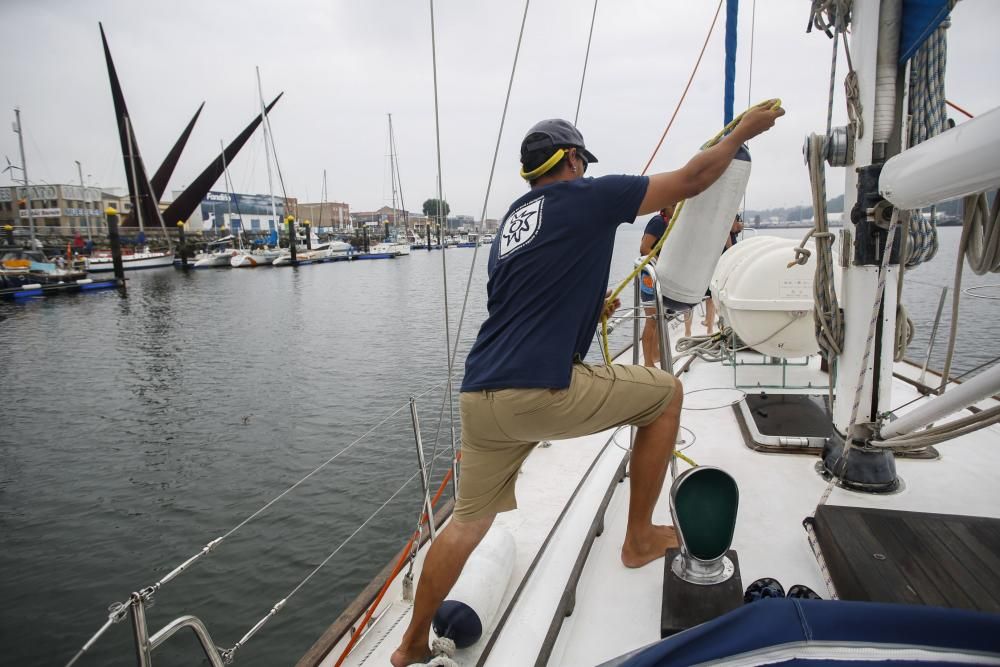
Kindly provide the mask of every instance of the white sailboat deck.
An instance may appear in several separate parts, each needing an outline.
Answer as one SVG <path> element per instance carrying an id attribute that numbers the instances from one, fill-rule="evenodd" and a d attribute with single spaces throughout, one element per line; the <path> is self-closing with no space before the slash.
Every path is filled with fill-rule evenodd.
<path id="1" fill-rule="evenodd" d="M 628 442 L 628 430 L 551 443 L 535 450 L 525 463 L 518 485 L 519 510 L 498 516 L 497 523 L 513 533 L 517 555 L 512 577 L 499 612 L 476 645 L 458 651 L 455 658 L 460 665 L 594 665 L 659 640 L 664 559 L 632 571 L 619 561 L 629 497 L 629 483 L 617 483 Z M 728 406 L 740 395 L 733 390 L 733 367 L 696 360 L 682 376 L 686 394 L 682 451 L 699 464 L 721 467 L 734 477 L 740 488 L 740 509 L 732 548 L 738 552 L 743 588 L 759 577 L 775 577 L 786 587 L 804 583 L 825 598 L 829 595 L 801 521 L 814 511 L 828 484 L 816 471 L 817 455 L 761 453 L 747 448 L 733 408 Z M 983 516 L 1000 518 L 1000 488 L 994 478 L 1000 466 L 1000 430 L 995 425 L 938 446 L 939 460 L 897 459 L 897 469 L 904 485 L 901 491 L 886 495 L 863 494 L 834 487 L 827 504 Z M 402 600 L 400 580 L 395 581 L 376 614 L 374 624 L 345 661 L 345 665 L 386 665 L 409 618 L 410 603 Z M 827 379 L 814 358 L 808 367 L 789 368 L 789 382 L 825 387 Z M 574 613 L 554 623 L 571 582 L 575 563 L 583 564 L 575 588 Z M 895 377 L 891 402 L 896 407 L 920 396 L 915 387 Z M 586 542 L 608 491 L 612 492 L 604 517 L 604 529 L 584 556 Z M 653 517 L 659 523 L 670 523 L 669 476 Z M 779 372 L 774 368 L 747 366 L 738 368 L 739 383 L 746 384 L 754 374 Z M 904 361 L 895 365 L 895 373 L 915 380 L 921 370 Z M 345 637 L 321 664 L 334 665 L 346 643 Z M 994 398 L 979 403 L 981 409 L 998 404 Z M 415 574 L 419 573 L 426 546 L 417 558 Z M 929 399 L 921 399 L 901 410 L 902 414 Z M 767 376 L 761 384 L 779 379 Z M 499 632 L 496 625 L 507 613 Z"/>

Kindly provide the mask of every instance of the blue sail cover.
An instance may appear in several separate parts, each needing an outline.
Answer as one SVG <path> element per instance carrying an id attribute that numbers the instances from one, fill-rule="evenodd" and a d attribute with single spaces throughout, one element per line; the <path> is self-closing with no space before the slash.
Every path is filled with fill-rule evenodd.
<path id="1" fill-rule="evenodd" d="M 943 20 L 948 16 L 952 4 L 951 0 L 903 0 L 902 15 L 902 23 L 899 53 L 899 64 L 903 63 L 913 56 L 922 43 L 938 28 Z"/>
<path id="2" fill-rule="evenodd" d="M 606 664 L 624 667 L 677 667 L 745 658 L 755 664 L 810 665 L 834 665 L 844 667 L 873 664 L 873 660 L 892 661 L 893 665 L 940 664 L 970 664 L 969 655 L 975 656 L 974 663 L 1000 660 L 1000 614 L 914 605 L 773 598 L 747 604 L 710 622 L 692 628 L 643 649 L 621 662 L 616 660 Z"/>
<path id="3" fill-rule="evenodd" d="M 263 239 L 254 239 L 252 242 L 253 245 L 259 245 L 278 246 L 278 234 L 276 230 L 271 230 L 269 236 Z"/>
<path id="4" fill-rule="evenodd" d="M 727 0 L 726 7 L 725 65 L 724 112 L 724 126 L 728 124 L 734 117 L 734 94 L 737 41 L 737 30 L 738 0 Z"/>

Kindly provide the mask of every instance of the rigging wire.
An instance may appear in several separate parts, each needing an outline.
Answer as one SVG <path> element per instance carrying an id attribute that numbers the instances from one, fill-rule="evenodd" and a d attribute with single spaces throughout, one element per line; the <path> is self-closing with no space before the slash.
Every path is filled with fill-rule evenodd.
<path id="1" fill-rule="evenodd" d="M 679 100 L 661 136 L 648 161 L 640 174 L 645 175 L 654 160 L 684 101 L 698 69 L 717 21 L 720 12 L 723 5 L 724 0 L 720 0 L 712 20 L 709 30 L 690 76 Z"/>
<path id="2" fill-rule="evenodd" d="M 580 84 L 577 104 L 573 124 L 575 127 L 577 125 L 580 111 L 584 86 L 592 40 L 593 32 L 595 23 L 598 0 L 594 0 L 594 4 L 585 57 Z"/>
<path id="3" fill-rule="evenodd" d="M 531 0 L 525 0 L 524 8 L 513 61 L 502 112 L 493 156 L 491 162 L 480 220 L 485 220 L 490 195 L 500 148 L 514 80 L 517 68 L 529 8 Z M 457 327 L 454 348 L 448 340 L 448 374 L 449 380 L 448 395 L 451 405 L 452 448 L 455 454 L 454 419 L 454 398 L 450 383 L 453 376 L 453 369 L 461 338 L 461 333 L 467 308 L 479 247 L 478 242 L 474 249 Z M 437 112 L 436 60 L 435 62 L 435 115 Z M 445 283 L 445 293 L 446 323 L 448 318 L 447 303 L 447 283 Z M 432 9 L 432 43 L 433 41 L 433 0 L 430 0 Z M 438 132 L 439 166 L 440 164 L 440 136 Z M 437 440 L 435 440 L 435 453 L 437 446 Z M 439 187 L 440 189 L 440 170 L 439 172 Z M 445 251 L 442 247 L 442 258 Z M 441 196 L 439 188 L 439 200 Z M 433 472 L 433 464 L 430 471 Z"/>
<path id="4" fill-rule="evenodd" d="M 434 0 L 429 0 L 431 34 L 435 132 L 437 171 L 437 192 L 438 196 L 436 216 L 440 233 L 443 214 L 443 185 L 440 131 L 438 86 L 436 54 L 436 39 L 434 13 Z M 453 374 L 453 356 L 451 352 L 451 338 L 449 316 L 448 289 L 446 253 L 446 244 L 442 242 L 442 270 L 445 332 L 446 336 L 447 379 L 446 396 L 449 407 L 452 452 L 453 460 L 456 453 L 454 425 L 455 414 L 454 407 L 454 397 L 452 388 Z M 435 441 L 435 452 L 437 444 Z"/>

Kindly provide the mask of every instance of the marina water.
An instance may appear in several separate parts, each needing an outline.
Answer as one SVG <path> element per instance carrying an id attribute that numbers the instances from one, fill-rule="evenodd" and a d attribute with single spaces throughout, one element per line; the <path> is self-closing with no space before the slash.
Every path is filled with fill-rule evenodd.
<path id="1" fill-rule="evenodd" d="M 151 632 L 185 612 L 204 619 L 218 646 L 230 647 L 301 581 L 417 470 L 408 397 L 416 394 L 424 444 L 430 458 L 444 405 L 438 452 L 451 448 L 442 383 L 446 375 L 441 251 L 414 251 L 410 256 L 388 261 L 339 263 L 281 269 L 181 271 L 165 269 L 130 274 L 128 299 L 109 292 L 52 298 L 23 304 L 0 303 L 0 393 L 4 401 L 0 427 L 0 645 L 6 665 L 63 665 L 106 620 L 108 604 L 153 583 L 394 412 L 380 427 L 237 532 L 189 571 L 163 587 L 148 615 Z M 417 523 L 421 493 L 415 479 L 332 558 L 236 656 L 236 665 L 291 665 L 400 548 Z M 908 273 L 903 300 L 918 328 L 907 356 L 923 361 L 942 286 L 951 286 L 960 228 L 940 229 L 941 250 L 933 262 Z M 1000 301 L 963 296 L 955 375 L 1000 355 Z M 479 249 L 457 361 L 459 368 L 485 314 L 486 248 Z M 129 623 L 115 625 L 79 664 L 134 665 Z M 447 250 L 452 342 L 474 250 Z M 183 631 L 155 653 L 157 665 L 198 665 L 200 652 L 191 634 Z M 637 253 L 642 224 L 620 228 L 611 278 L 625 277 Z M 941 368 L 949 320 L 950 300 L 943 315 L 930 367 Z M 995 284 L 996 278 L 965 273 L 965 286 Z M 631 340 L 630 326 L 616 330 L 612 350 Z M 799 239 L 805 229 L 767 232 Z M 437 461 L 435 479 L 449 466 L 447 455 Z M 981 292 L 1000 298 L 1000 287 Z"/>

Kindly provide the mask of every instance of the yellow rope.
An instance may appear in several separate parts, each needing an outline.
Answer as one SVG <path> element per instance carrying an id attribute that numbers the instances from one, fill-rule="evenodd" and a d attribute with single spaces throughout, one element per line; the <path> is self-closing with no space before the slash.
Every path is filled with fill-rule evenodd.
<path id="1" fill-rule="evenodd" d="M 673 453 L 673 455 L 693 467 L 698 467 L 698 464 L 693 460 L 682 453 L 675 450 Z"/>
<path id="2" fill-rule="evenodd" d="M 666 229 L 664 233 L 647 256 L 633 270 L 612 292 L 605 302 L 605 308 L 601 318 L 602 350 L 606 365 L 611 363 L 607 329 L 608 309 L 624 289 L 645 267 L 651 261 L 656 258 L 661 248 L 673 229 L 686 200 L 682 200 L 678 203 Z M 730 131 L 740 122 L 746 113 L 758 106 L 768 105 L 771 111 L 781 106 L 781 99 L 775 98 L 750 107 L 737 116 L 713 137 L 702 146 L 702 150 L 714 146 Z"/>

